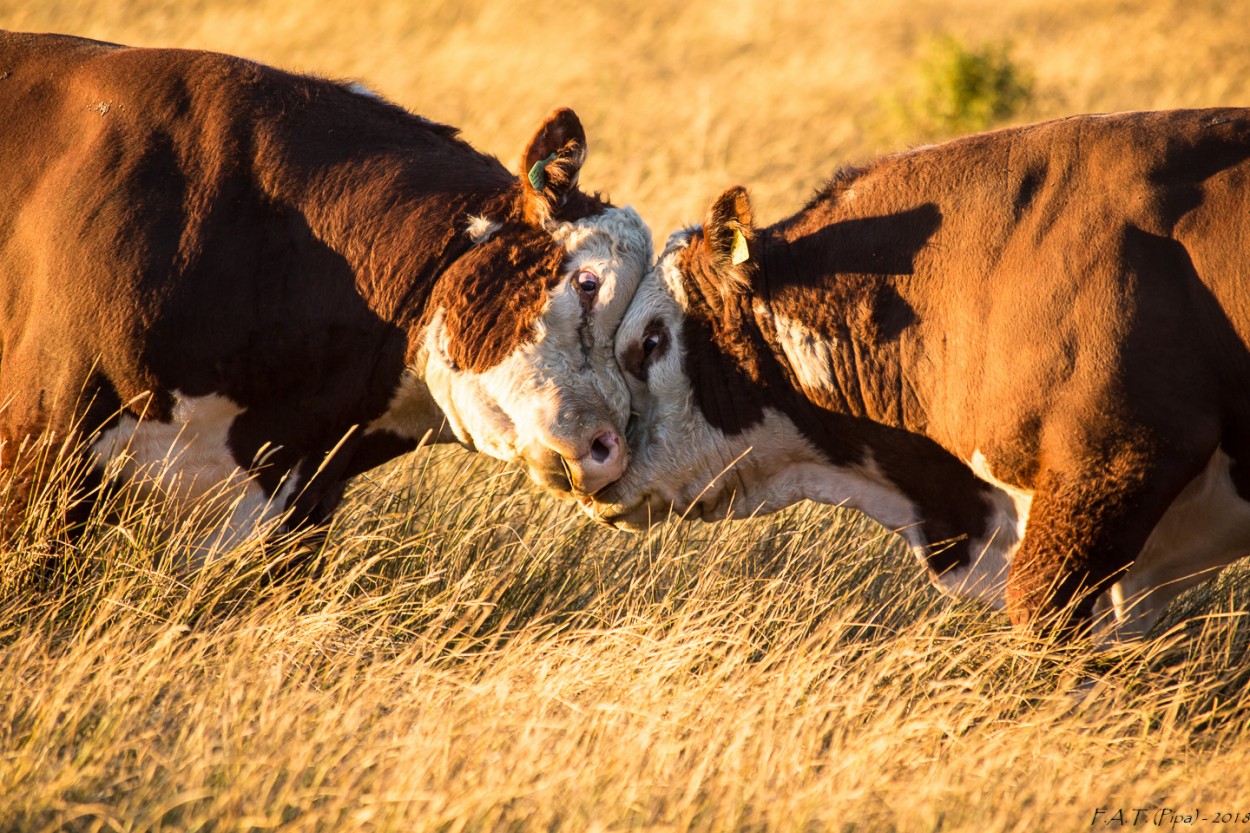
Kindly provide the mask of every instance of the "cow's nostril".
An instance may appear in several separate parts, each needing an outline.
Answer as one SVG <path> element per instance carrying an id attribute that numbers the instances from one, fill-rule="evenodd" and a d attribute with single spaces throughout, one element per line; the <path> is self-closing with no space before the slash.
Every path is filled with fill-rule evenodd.
<path id="1" fill-rule="evenodd" d="M 613 432 L 605 432 L 593 438 L 590 449 L 590 456 L 596 462 L 601 464 L 607 462 L 612 459 L 617 450 L 618 442 L 617 438 Z"/>

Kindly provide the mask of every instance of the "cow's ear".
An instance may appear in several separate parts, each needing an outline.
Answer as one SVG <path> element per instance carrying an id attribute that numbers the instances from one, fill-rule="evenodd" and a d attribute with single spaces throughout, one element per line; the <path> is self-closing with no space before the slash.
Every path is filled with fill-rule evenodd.
<path id="1" fill-rule="evenodd" d="M 521 177 L 528 215 L 532 220 L 541 223 L 549 219 L 577 188 L 577 180 L 587 152 L 585 132 L 579 119 L 571 109 L 561 108 L 553 112 L 538 130 L 528 145 L 522 157 Z"/>
<path id="2" fill-rule="evenodd" d="M 708 250 L 715 272 L 722 283 L 721 294 L 733 294 L 748 290 L 750 284 L 747 265 L 750 261 L 755 238 L 751 203 L 747 190 L 740 185 L 727 190 L 714 201 L 708 212 L 704 225 L 704 233 Z"/>

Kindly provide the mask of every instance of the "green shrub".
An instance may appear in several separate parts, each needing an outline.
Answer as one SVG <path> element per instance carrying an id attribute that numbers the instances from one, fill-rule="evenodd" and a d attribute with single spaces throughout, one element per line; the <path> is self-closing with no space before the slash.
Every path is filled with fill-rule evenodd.
<path id="1" fill-rule="evenodd" d="M 975 49 L 966 46 L 953 36 L 945 35 L 934 38 L 922 49 L 915 82 L 907 92 L 895 98 L 892 105 L 904 131 L 927 138 L 933 138 L 985 130 L 1016 115 L 1031 101 L 1033 90 L 1033 80 L 1030 73 L 1013 60 L 1008 43 L 987 44 Z"/>

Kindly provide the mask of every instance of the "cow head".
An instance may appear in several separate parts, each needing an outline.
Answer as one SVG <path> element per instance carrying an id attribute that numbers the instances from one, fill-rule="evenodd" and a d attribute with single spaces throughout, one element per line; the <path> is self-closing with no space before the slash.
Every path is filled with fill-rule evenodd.
<path id="1" fill-rule="evenodd" d="M 572 110 L 558 110 L 542 125 L 522 154 L 520 175 L 511 188 L 465 220 L 461 232 L 470 247 L 446 272 L 429 302 L 420 353 L 421 373 L 455 436 L 466 445 L 501 459 L 521 461 L 536 482 L 559 492 L 588 496 L 621 476 L 629 459 L 623 436 L 629 412 L 629 392 L 615 361 L 613 335 L 652 257 L 651 231 L 631 208 L 616 208 L 576 187 L 586 150 L 585 132 Z"/>
<path id="2" fill-rule="evenodd" d="M 704 225 L 673 234 L 657 264 L 642 282 L 616 334 L 617 357 L 630 385 L 635 417 L 628 436 L 634 459 L 624 477 L 583 504 L 594 518 L 619 526 L 635 529 L 665 519 L 671 512 L 709 520 L 771 512 L 801 498 L 800 462 L 817 456 L 789 419 L 772 406 L 770 354 L 755 327 L 750 287 L 757 267 L 750 255 L 756 236 L 746 190 L 737 187 L 723 194 L 711 207 Z"/>

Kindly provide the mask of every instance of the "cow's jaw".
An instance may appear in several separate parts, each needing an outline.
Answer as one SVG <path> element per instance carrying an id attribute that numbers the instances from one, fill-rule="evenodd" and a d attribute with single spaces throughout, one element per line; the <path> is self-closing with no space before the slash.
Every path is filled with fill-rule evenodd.
<path id="1" fill-rule="evenodd" d="M 819 455 L 784 416 L 769 409 L 762 423 L 742 434 L 727 437 L 693 410 L 683 416 L 649 425 L 646 429 L 650 439 L 633 444 L 634 457 L 629 470 L 620 480 L 600 493 L 585 509 L 597 520 L 624 529 L 640 531 L 671 517 L 712 521 L 748 518 L 777 511 L 809 495 L 808 481 L 820 464 Z"/>
<path id="2" fill-rule="evenodd" d="M 446 310 L 436 310 L 423 334 L 416 373 L 420 375 L 452 432 L 463 444 L 505 461 L 520 462 L 536 482 L 557 492 L 588 496 L 621 477 L 630 455 L 623 438 L 629 414 L 629 392 L 615 360 L 613 336 L 652 258 L 650 231 L 631 208 L 615 208 L 573 223 L 552 224 L 551 234 L 566 252 L 561 278 L 548 289 L 545 304 L 532 327 L 531 340 L 516 346 L 503 360 L 484 370 L 460 368 L 450 357 Z M 591 302 L 577 282 L 582 272 L 595 274 L 600 284 Z M 474 218 L 469 233 L 481 236 L 488 220 Z"/>
<path id="3" fill-rule="evenodd" d="M 600 494 L 586 508 L 593 518 L 621 529 L 640 531 L 671 517 L 715 521 L 756 517 L 776 512 L 804 500 L 857 509 L 892 531 L 900 533 L 917 556 L 925 560 L 929 544 L 922 533 L 920 510 L 899 487 L 884 476 L 870 454 L 852 465 L 834 465 L 814 447 L 785 415 L 768 408 L 761 423 L 738 435 L 726 436 L 693 411 L 666 424 L 650 425 L 647 439 L 635 445 L 633 462 L 623 478 Z"/>

